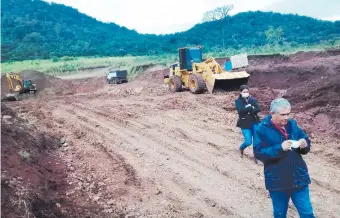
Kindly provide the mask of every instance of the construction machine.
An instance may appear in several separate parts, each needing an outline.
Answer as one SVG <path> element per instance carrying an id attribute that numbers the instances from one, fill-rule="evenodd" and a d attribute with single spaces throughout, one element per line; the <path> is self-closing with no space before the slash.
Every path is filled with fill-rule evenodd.
<path id="1" fill-rule="evenodd" d="M 199 94 L 208 90 L 210 94 L 214 93 L 217 90 L 231 90 L 235 88 L 239 88 L 240 85 L 247 84 L 250 75 L 244 70 L 232 70 L 229 72 L 223 70 L 221 66 L 217 63 L 213 57 L 203 60 L 202 55 L 202 47 L 193 47 L 191 48 L 183 48 L 179 49 L 179 62 L 175 63 L 170 66 L 169 73 L 164 74 L 164 83 L 168 85 L 170 92 L 176 92 L 181 91 L 184 87 L 189 89 L 193 94 Z M 239 57 L 236 65 L 240 68 L 243 66 L 248 64 L 247 60 L 240 63 L 240 59 Z"/>
<path id="2" fill-rule="evenodd" d="M 36 85 L 33 80 L 23 80 L 20 75 L 21 74 L 13 73 L 6 73 L 6 76 L 8 84 L 9 89 L 9 93 L 6 94 L 4 100 L 13 101 L 18 101 L 20 95 L 28 93 L 31 94 L 35 94 L 37 90 Z"/>
<path id="3" fill-rule="evenodd" d="M 128 74 L 127 70 L 110 70 L 107 74 L 107 75 L 106 79 L 109 84 L 119 84 L 128 82 L 127 76 Z"/>

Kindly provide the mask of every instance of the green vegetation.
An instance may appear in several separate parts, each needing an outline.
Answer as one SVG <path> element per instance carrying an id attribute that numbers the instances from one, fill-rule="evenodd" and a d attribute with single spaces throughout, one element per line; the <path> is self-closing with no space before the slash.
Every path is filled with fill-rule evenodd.
<path id="1" fill-rule="evenodd" d="M 128 69 L 130 77 L 134 77 L 144 70 L 146 66 L 157 65 L 166 66 L 177 61 L 178 61 L 178 53 L 163 55 L 155 56 L 136 56 L 114 57 L 68 57 L 54 58 L 46 60 L 30 60 L 1 63 L 2 73 L 11 72 L 20 72 L 24 70 L 36 70 L 44 72 L 51 75 L 58 76 L 77 73 L 78 71 L 93 68 L 106 67 L 114 69 Z M 226 57 L 244 52 L 249 55 L 270 54 L 275 54 L 279 53 L 284 54 L 290 54 L 299 51 L 319 51 L 337 46 L 340 46 L 340 40 L 334 42 L 336 43 L 293 47 L 285 45 L 281 46 L 277 44 L 250 49 L 242 49 L 238 50 L 234 49 L 228 49 L 218 52 L 209 52 L 204 49 L 204 58 L 211 57 Z"/>
<path id="2" fill-rule="evenodd" d="M 294 48 L 324 45 L 336 45 L 340 37 L 340 21 L 334 22 L 322 21 L 308 17 L 289 14 L 285 15 L 279 13 L 263 12 L 246 12 L 226 17 L 223 23 L 223 37 L 221 41 L 221 28 L 218 28 L 219 20 L 198 24 L 187 31 L 166 35 L 140 34 L 135 31 L 117 25 L 113 23 L 104 23 L 79 12 L 75 9 L 58 4 L 45 2 L 41 0 L 2 0 L 1 5 L 2 30 L 1 57 L 3 62 L 26 60 L 49 59 L 48 61 L 33 61 L 36 66 L 56 72 L 67 70 L 75 70 L 90 65 L 86 63 L 82 64 L 80 60 L 95 61 L 94 65 L 106 65 L 105 61 L 112 60 L 106 58 L 92 59 L 80 59 L 72 57 L 90 57 L 135 56 L 154 56 L 176 53 L 178 47 L 200 45 L 204 46 L 206 52 L 211 52 L 217 54 L 244 51 L 260 51 L 269 52 L 271 48 L 287 50 Z M 30 62 L 21 64 L 32 66 Z"/>
<path id="3" fill-rule="evenodd" d="M 131 69 L 135 66 L 155 64 L 156 65 L 165 65 L 176 60 L 174 55 L 163 55 L 161 56 L 140 56 L 118 57 L 110 57 L 100 58 L 92 57 L 88 58 L 82 57 L 63 57 L 57 61 L 53 58 L 49 60 L 30 60 L 10 62 L 2 63 L 1 66 L 2 70 L 1 71 L 2 73 L 11 72 L 19 72 L 25 70 L 36 70 L 44 72 L 51 75 L 57 76 L 69 74 L 70 72 L 75 73 L 80 70 L 85 70 L 89 68 L 94 68 L 107 67 L 117 69 Z"/>

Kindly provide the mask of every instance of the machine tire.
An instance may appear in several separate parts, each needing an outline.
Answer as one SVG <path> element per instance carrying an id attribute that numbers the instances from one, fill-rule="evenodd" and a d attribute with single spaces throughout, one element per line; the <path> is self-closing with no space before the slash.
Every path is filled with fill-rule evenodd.
<path id="1" fill-rule="evenodd" d="M 180 77 L 178 76 L 171 76 L 169 80 L 169 90 L 172 92 L 178 92 L 182 90 L 182 82 Z"/>
<path id="2" fill-rule="evenodd" d="M 195 94 L 199 94 L 204 92 L 206 88 L 205 82 L 201 75 L 197 74 L 190 74 L 189 79 L 189 88 L 191 92 Z"/>

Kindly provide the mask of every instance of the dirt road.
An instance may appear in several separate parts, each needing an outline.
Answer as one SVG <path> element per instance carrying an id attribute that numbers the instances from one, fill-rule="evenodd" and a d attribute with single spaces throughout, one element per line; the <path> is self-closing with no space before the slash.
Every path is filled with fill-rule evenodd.
<path id="1" fill-rule="evenodd" d="M 238 148 L 242 140 L 240 130 L 235 127 L 236 119 L 233 102 L 237 94 L 233 92 L 217 95 L 194 95 L 188 92 L 172 93 L 165 91 L 160 82 L 145 82 L 146 74 L 133 82 L 119 86 L 106 85 L 98 91 L 91 93 L 80 93 L 75 95 L 8 103 L 23 118 L 29 120 L 29 124 L 36 126 L 42 131 L 66 139 L 66 143 L 58 150 L 57 155 L 64 161 L 68 168 L 68 187 L 67 197 L 77 200 L 78 196 L 85 196 L 88 201 L 97 203 L 109 217 L 118 217 L 117 211 L 123 211 L 126 217 L 272 217 L 271 201 L 264 187 L 263 170 L 262 164 L 256 165 L 253 160 L 252 148 L 248 148 L 243 159 L 239 157 Z M 313 136 L 312 151 L 304 157 L 307 163 L 312 180 L 311 188 L 311 200 L 317 217 L 340 217 L 340 174 L 339 159 L 340 149 L 338 139 Z M 295 208 L 291 203 L 289 210 L 289 217 L 298 217 Z M 149 72 L 149 76 L 159 81 L 158 72 Z M 331 160 L 329 154 L 324 149 L 332 149 Z"/>

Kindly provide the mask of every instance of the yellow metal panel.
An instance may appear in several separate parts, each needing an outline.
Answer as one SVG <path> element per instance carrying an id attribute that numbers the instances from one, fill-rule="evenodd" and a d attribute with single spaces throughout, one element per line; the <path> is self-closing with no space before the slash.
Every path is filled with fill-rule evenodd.
<path id="1" fill-rule="evenodd" d="M 246 78 L 250 76 L 246 71 L 241 71 L 239 72 L 225 72 L 218 74 L 213 74 L 212 77 L 218 80 L 230 80 L 235 79 Z"/>

